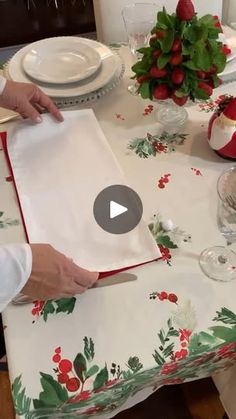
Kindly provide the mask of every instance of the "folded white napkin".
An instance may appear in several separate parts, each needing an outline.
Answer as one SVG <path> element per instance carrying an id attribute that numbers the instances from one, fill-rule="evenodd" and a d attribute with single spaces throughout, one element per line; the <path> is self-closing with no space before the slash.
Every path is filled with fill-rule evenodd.
<path id="1" fill-rule="evenodd" d="M 103 272 L 122 268 L 146 262 L 161 257 L 160 253 L 153 238 L 143 220 L 129 233 L 116 235 L 105 232 L 95 221 L 93 213 L 93 205 L 96 197 L 105 188 L 114 184 L 126 184 L 124 177 L 92 110 L 64 111 L 65 122 L 61 123 L 54 122 L 49 115 L 44 115 L 42 124 L 33 125 L 29 122 L 22 121 L 10 125 L 7 134 L 8 153 L 13 172 L 29 240 L 32 243 L 49 243 L 57 249 L 73 259 L 76 263 L 88 269 Z"/>

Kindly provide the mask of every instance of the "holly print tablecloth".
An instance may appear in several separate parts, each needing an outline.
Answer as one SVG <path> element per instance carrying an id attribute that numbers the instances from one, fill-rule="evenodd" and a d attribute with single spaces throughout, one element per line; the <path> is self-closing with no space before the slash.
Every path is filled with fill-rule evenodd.
<path id="1" fill-rule="evenodd" d="M 216 184 L 219 174 L 232 165 L 216 155 L 209 147 L 207 141 L 207 127 L 209 118 L 221 95 L 236 94 L 236 82 L 224 85 L 217 89 L 211 101 L 188 107 L 189 121 L 181 131 L 169 134 L 164 132 L 156 120 L 155 114 L 158 105 L 129 94 L 127 90 L 130 74 L 131 59 L 128 47 L 122 46 L 119 51 L 126 64 L 126 74 L 120 85 L 92 106 L 99 122 L 130 184 L 140 194 L 144 207 L 144 217 L 162 253 L 163 260 L 133 269 L 132 273 L 137 276 L 137 280 L 117 285 L 93 289 L 81 296 L 44 302 L 37 301 L 25 306 L 8 306 L 3 315 L 9 367 L 14 401 L 17 414 L 22 417 L 40 417 L 41 408 L 47 413 L 57 408 L 56 417 L 82 417 L 112 418 L 120 411 L 142 400 L 163 385 L 181 383 L 210 375 L 214 372 L 231 366 L 236 361 L 236 282 L 218 283 L 204 276 L 199 266 L 199 256 L 202 250 L 211 245 L 226 245 L 217 227 L 216 218 L 217 201 Z M 5 243 L 25 240 L 11 178 L 1 149 L 0 156 L 0 242 Z M 96 176 L 96 168 L 91 168 L 91 176 Z M 63 228 L 63 222 L 58 228 Z"/>

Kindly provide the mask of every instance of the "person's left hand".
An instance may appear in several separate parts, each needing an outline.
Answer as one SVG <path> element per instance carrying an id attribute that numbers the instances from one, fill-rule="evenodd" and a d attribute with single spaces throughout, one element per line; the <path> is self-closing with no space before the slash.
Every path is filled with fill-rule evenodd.
<path id="1" fill-rule="evenodd" d="M 40 88 L 33 84 L 29 83 L 23 83 L 11 81 L 7 80 L 5 87 L 0 97 L 0 106 L 14 111 L 19 113 L 23 118 L 29 118 L 33 121 L 38 123 L 42 121 L 40 113 L 41 111 L 46 110 L 52 114 L 56 120 L 63 122 L 63 117 L 58 108 L 54 104 L 50 98 L 40 90 Z"/>

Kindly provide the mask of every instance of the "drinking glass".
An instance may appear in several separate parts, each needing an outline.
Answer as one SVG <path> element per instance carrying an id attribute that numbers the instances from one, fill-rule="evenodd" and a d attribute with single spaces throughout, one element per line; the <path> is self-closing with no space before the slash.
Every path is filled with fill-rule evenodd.
<path id="1" fill-rule="evenodd" d="M 134 62 L 141 58 L 142 54 L 138 53 L 138 49 L 148 46 L 151 34 L 151 29 L 155 26 L 157 19 L 157 12 L 161 9 L 158 5 L 154 3 L 136 3 L 125 6 L 122 11 L 122 15 L 127 35 L 129 47 L 133 56 Z M 133 94 L 137 93 L 138 83 L 135 83 L 130 86 L 128 86 L 128 90 Z"/>
<path id="2" fill-rule="evenodd" d="M 229 246 L 234 242 L 236 242 L 236 166 L 234 166 L 222 173 L 217 182 L 218 201 L 217 216 L 217 224 L 220 231 L 225 238 L 228 246 Z M 227 282 L 236 279 L 236 253 L 228 247 L 220 246 L 213 246 L 213 247 L 206 249 L 201 253 L 199 262 L 202 270 L 209 277 L 218 281 Z"/>

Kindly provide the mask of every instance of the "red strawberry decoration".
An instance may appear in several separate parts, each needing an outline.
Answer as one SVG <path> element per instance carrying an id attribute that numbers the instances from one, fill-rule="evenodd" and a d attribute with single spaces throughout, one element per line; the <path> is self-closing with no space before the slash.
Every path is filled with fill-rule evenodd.
<path id="1" fill-rule="evenodd" d="M 172 73 L 171 78 L 173 83 L 178 85 L 182 83 L 185 77 L 185 72 L 183 68 L 179 67 L 175 67 Z"/>
<path id="2" fill-rule="evenodd" d="M 194 6 L 191 0 L 179 0 L 176 10 L 176 15 L 181 21 L 185 20 L 187 21 L 191 20 L 194 16 L 195 15 L 195 11 Z"/>
<path id="3" fill-rule="evenodd" d="M 201 81 L 198 84 L 198 86 L 199 88 L 204 90 L 208 96 L 211 96 L 213 92 L 213 89 L 208 83 Z"/>
<path id="4" fill-rule="evenodd" d="M 148 80 L 149 77 L 146 75 L 142 75 L 138 77 L 137 80 L 138 83 L 141 84 L 145 81 Z"/>
<path id="5" fill-rule="evenodd" d="M 152 77 L 159 78 L 165 77 L 167 75 L 167 71 L 166 68 L 161 69 L 156 66 L 152 66 L 150 70 L 150 74 Z"/>
<path id="6" fill-rule="evenodd" d="M 170 64 L 174 65 L 172 66 L 176 66 L 180 64 L 181 64 L 181 63 L 183 59 L 183 58 L 182 54 L 180 52 L 177 52 L 173 53 L 170 59 Z"/>
<path id="7" fill-rule="evenodd" d="M 181 51 L 182 47 L 182 43 L 181 38 L 177 37 L 174 40 L 171 50 L 174 52 L 178 52 Z"/>
<path id="8" fill-rule="evenodd" d="M 169 98 L 170 94 L 170 89 L 166 83 L 162 83 L 158 85 L 154 88 L 153 94 L 154 98 L 160 100 L 164 100 L 168 98 Z"/>
<path id="9" fill-rule="evenodd" d="M 184 96 L 180 97 L 176 96 L 177 95 L 173 92 L 171 96 L 172 100 L 179 106 L 181 106 L 185 105 L 186 101 L 187 103 L 188 97 L 189 96 Z"/>

